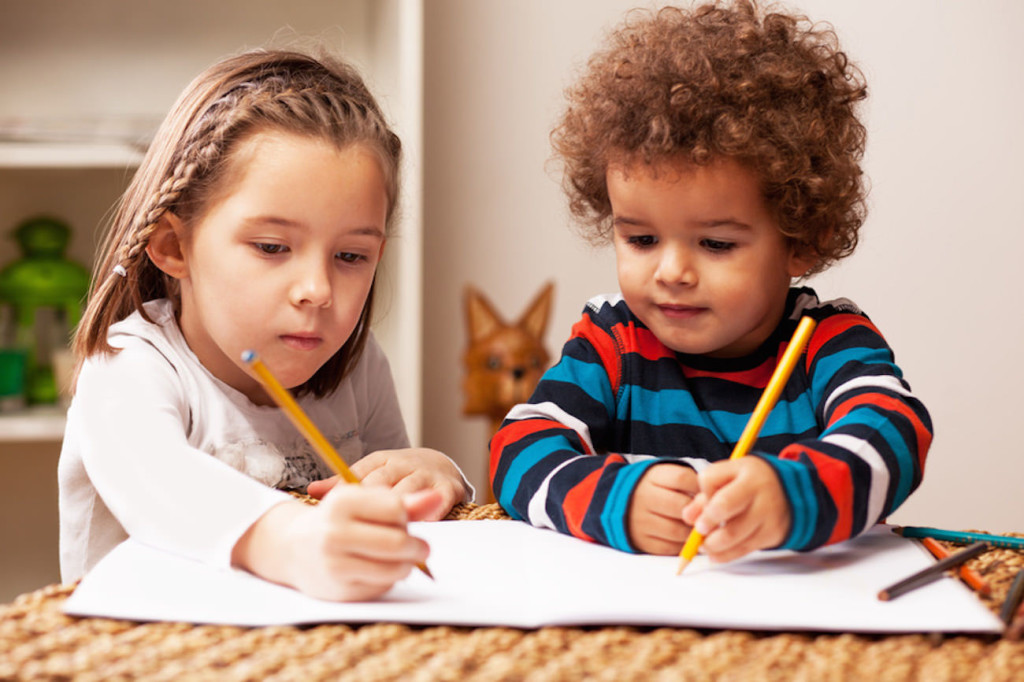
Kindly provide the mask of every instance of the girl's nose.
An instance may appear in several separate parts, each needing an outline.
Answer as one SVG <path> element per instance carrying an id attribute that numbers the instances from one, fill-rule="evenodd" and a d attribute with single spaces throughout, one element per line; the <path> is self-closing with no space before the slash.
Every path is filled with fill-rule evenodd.
<path id="1" fill-rule="evenodd" d="M 663 248 L 655 275 L 659 282 L 668 285 L 676 285 L 691 286 L 697 282 L 697 275 L 692 256 L 686 248 L 669 245 Z"/>
<path id="2" fill-rule="evenodd" d="M 332 303 L 332 291 L 330 274 L 324 265 L 304 264 L 298 264 L 296 276 L 292 289 L 291 297 L 294 304 L 303 306 L 326 307 Z"/>

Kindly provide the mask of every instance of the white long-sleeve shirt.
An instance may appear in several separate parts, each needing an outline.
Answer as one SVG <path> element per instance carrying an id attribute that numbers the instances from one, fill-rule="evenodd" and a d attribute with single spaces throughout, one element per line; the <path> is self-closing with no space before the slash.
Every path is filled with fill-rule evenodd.
<path id="1" fill-rule="evenodd" d="M 175 321 L 169 299 L 144 304 L 153 324 L 137 313 L 111 327 L 107 338 L 120 353 L 90 357 L 83 365 L 70 408 L 58 470 L 59 487 L 61 572 L 64 582 L 76 580 L 126 537 L 210 564 L 228 566 L 233 546 L 244 532 L 271 507 L 290 498 L 282 489 L 298 488 L 332 474 L 279 408 L 254 405 L 246 396 L 211 375 L 190 350 Z M 357 365 L 333 393 L 322 399 L 307 395 L 297 401 L 348 464 L 375 450 L 409 447 L 387 359 L 371 336 Z"/>

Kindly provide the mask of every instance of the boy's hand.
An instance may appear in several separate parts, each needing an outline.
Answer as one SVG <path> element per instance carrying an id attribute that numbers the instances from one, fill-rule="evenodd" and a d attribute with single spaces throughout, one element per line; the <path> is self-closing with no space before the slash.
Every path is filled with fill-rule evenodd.
<path id="1" fill-rule="evenodd" d="M 419 520 L 438 520 L 444 517 L 456 503 L 462 501 L 467 492 L 461 475 L 450 459 L 438 451 L 425 448 L 409 448 L 405 449 L 375 451 L 352 464 L 352 472 L 367 486 L 386 486 L 403 495 L 423 490 L 435 490 L 440 494 L 441 504 L 431 516 Z M 338 475 L 324 480 L 310 483 L 306 492 L 312 497 L 321 498 L 341 480 Z"/>
<path id="2" fill-rule="evenodd" d="M 341 485 L 327 494 L 319 505 L 311 506 L 296 501 L 280 504 L 268 511 L 237 542 L 232 554 L 232 563 L 269 580 L 289 585 L 313 597 L 339 601 L 373 600 L 388 591 L 394 583 L 406 577 L 416 564 L 426 560 L 430 550 L 425 542 L 408 534 L 407 523 L 436 515 L 441 505 L 440 495 L 434 491 L 424 491 L 402 497 L 393 491 L 375 487 Z"/>
<path id="3" fill-rule="evenodd" d="M 683 511 L 682 518 L 705 536 L 702 548 L 713 562 L 726 562 L 739 558 L 752 551 L 774 547 L 783 542 L 789 530 L 791 521 L 789 507 L 779 480 L 769 464 L 758 457 L 744 457 L 739 459 L 713 463 L 698 476 L 701 491 Z"/>
<path id="4" fill-rule="evenodd" d="M 637 550 L 651 554 L 669 555 L 678 554 L 692 527 L 682 520 L 682 511 L 692 500 L 698 491 L 696 472 L 689 467 L 675 464 L 659 464 L 650 467 L 641 478 L 633 494 L 629 509 L 628 530 L 631 542 Z"/>

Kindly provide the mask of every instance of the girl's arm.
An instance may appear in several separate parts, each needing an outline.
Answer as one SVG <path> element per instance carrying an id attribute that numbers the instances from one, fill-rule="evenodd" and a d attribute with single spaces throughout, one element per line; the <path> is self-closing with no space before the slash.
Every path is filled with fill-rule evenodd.
<path id="1" fill-rule="evenodd" d="M 64 471 L 84 470 L 84 480 L 61 481 L 81 490 L 62 490 L 62 497 L 73 499 L 91 485 L 115 519 L 129 535 L 151 545 L 210 564 L 229 566 L 232 548 L 243 532 L 271 507 L 291 498 L 286 493 L 271 489 L 188 444 L 186 433 L 192 418 L 181 381 L 172 366 L 161 358 L 154 361 L 155 348 L 136 338 L 115 356 L 93 356 L 82 367 L 69 415 L 61 466 Z M 114 532 L 99 510 L 79 509 L 95 525 L 83 531 L 93 537 Z"/>
<path id="2" fill-rule="evenodd" d="M 763 457 L 776 471 L 790 505 L 791 525 L 782 546 L 791 549 L 810 549 L 854 537 L 895 511 L 921 483 L 926 455 L 932 439 L 932 425 L 926 408 L 911 392 L 885 340 L 869 320 L 862 315 L 842 313 L 821 319 L 807 350 L 807 371 L 819 421 L 826 426 L 817 439 L 797 442 L 783 449 L 777 457 Z"/>

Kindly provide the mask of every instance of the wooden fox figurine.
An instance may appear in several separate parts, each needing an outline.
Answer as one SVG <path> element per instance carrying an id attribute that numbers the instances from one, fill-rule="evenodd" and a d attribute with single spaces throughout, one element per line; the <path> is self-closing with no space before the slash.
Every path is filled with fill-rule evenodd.
<path id="1" fill-rule="evenodd" d="M 489 439 L 496 432 L 507 412 L 515 405 L 528 399 L 546 368 L 550 357 L 542 342 L 549 317 L 554 283 L 549 282 L 539 292 L 523 314 L 514 324 L 508 324 L 494 309 L 488 300 L 472 286 L 467 286 L 464 299 L 469 338 L 464 360 L 466 372 L 463 387 L 466 400 L 462 411 L 467 415 L 486 415 L 490 421 Z"/>

